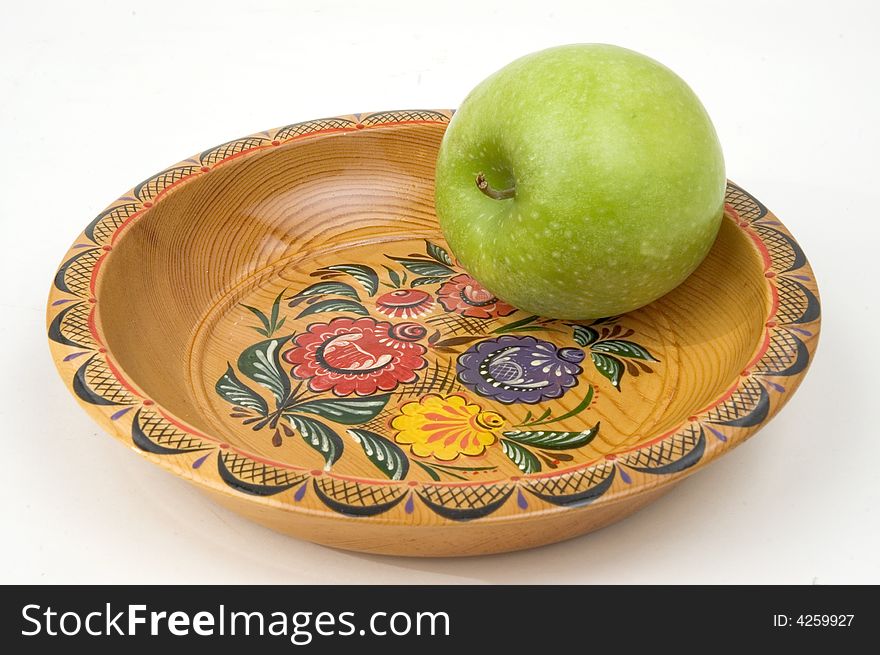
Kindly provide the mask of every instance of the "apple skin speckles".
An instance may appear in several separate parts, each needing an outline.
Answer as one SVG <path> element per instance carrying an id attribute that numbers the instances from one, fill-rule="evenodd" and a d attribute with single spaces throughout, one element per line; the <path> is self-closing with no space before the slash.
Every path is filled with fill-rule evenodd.
<path id="1" fill-rule="evenodd" d="M 643 305 L 676 287 L 696 268 L 708 252 L 720 226 L 725 179 L 722 151 L 709 117 L 689 87 L 669 69 L 638 53 L 608 45 L 573 45 L 550 49 L 518 59 L 477 86 L 460 106 L 443 137 L 437 162 L 435 203 L 440 226 L 453 253 L 477 280 L 499 297 L 527 312 L 558 318 L 581 320 L 623 313 Z M 492 199 L 475 186 L 477 172 L 514 188 L 513 198 Z"/>

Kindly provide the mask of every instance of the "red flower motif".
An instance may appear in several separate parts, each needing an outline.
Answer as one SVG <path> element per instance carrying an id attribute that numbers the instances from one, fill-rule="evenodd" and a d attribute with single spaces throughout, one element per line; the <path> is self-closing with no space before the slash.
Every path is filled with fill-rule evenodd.
<path id="1" fill-rule="evenodd" d="M 402 318 L 414 318 L 429 313 L 435 305 L 434 300 L 428 292 L 416 289 L 398 289 L 384 294 L 377 298 L 376 303 L 377 311 L 389 317 Z"/>
<path id="2" fill-rule="evenodd" d="M 438 295 L 438 301 L 448 311 L 456 312 L 465 316 L 477 318 L 495 318 L 507 316 L 516 311 L 514 307 L 500 300 L 469 275 L 464 273 L 452 277 L 439 288 Z"/>
<path id="3" fill-rule="evenodd" d="M 308 326 L 307 331 L 294 338 L 294 347 L 282 354 L 282 359 L 293 366 L 291 373 L 296 378 L 309 380 L 309 388 L 316 392 L 331 390 L 339 397 L 352 394 L 369 395 L 378 391 L 391 391 L 400 384 L 414 381 L 417 377 L 415 371 L 427 365 L 423 357 L 427 348 L 415 342 L 427 335 L 426 327 L 410 322 L 393 324 L 366 317 L 357 319 L 338 317 L 327 323 L 316 323 Z"/>

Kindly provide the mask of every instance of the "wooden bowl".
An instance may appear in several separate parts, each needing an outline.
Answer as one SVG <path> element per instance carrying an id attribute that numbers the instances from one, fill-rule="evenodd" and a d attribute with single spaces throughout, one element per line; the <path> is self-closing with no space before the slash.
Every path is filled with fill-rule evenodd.
<path id="1" fill-rule="evenodd" d="M 140 183 L 90 222 L 58 270 L 49 299 L 48 330 L 52 352 L 62 377 L 83 407 L 109 432 L 151 461 L 192 482 L 225 505 L 271 528 L 320 543 L 359 551 L 424 556 L 471 555 L 521 549 L 566 539 L 614 522 L 655 499 L 680 480 L 742 442 L 771 418 L 792 395 L 806 371 L 819 333 L 819 303 L 814 278 L 802 251 L 785 227 L 759 202 L 734 184 L 728 186 L 725 220 L 710 256 L 684 284 L 651 305 L 630 314 L 580 325 L 525 315 L 488 294 L 457 265 L 446 248 L 433 213 L 434 160 L 450 111 L 398 111 L 322 119 L 271 130 L 211 148 Z"/>

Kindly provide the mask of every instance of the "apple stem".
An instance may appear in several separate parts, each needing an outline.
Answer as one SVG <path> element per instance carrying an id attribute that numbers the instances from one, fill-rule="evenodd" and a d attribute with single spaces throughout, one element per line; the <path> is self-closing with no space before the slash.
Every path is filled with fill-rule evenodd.
<path id="1" fill-rule="evenodd" d="M 515 195 L 515 186 L 507 189 L 496 189 L 490 186 L 483 172 L 479 172 L 476 177 L 476 185 L 484 194 L 493 199 L 498 200 L 503 200 L 513 198 Z"/>

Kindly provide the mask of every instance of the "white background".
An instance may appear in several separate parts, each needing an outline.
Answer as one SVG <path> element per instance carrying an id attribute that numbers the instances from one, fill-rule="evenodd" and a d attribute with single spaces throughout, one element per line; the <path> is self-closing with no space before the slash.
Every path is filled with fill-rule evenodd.
<path id="1" fill-rule="evenodd" d="M 477 582 L 694 583 L 793 583 L 880 582 L 880 435 L 873 412 L 878 408 L 878 192 L 878 12 L 873 2 L 637 2 L 618 0 L 563 2 L 258 2 L 4 2 L 0 16 L 0 219 L 2 226 L 0 416 L 0 582 L 435 583 Z M 75 236 L 97 212 L 129 187 L 162 168 L 209 146 L 272 126 L 341 113 L 399 108 L 454 107 L 478 81 L 521 54 L 557 44 L 594 41 L 615 43 L 641 51 L 667 64 L 691 84 L 712 116 L 725 150 L 729 176 L 765 202 L 795 234 L 816 269 L 823 301 L 823 334 L 814 364 L 801 389 L 779 416 L 755 438 L 631 518 L 598 533 L 530 552 L 459 560 L 400 559 L 339 552 L 272 533 L 212 504 L 193 488 L 141 459 L 106 435 L 79 409 L 55 372 L 44 338 L 44 304 L 54 270 Z"/>

